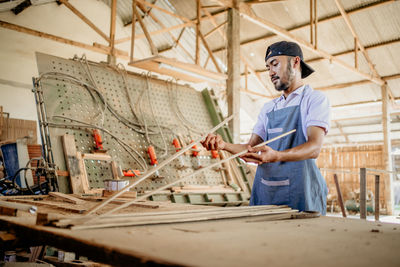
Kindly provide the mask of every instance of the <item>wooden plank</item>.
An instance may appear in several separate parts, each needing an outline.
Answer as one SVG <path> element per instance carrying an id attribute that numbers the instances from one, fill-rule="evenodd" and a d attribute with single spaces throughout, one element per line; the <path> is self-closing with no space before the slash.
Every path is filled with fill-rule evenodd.
<path id="1" fill-rule="evenodd" d="M 102 153 L 82 153 L 82 158 L 85 160 L 91 160 L 108 161 L 112 161 L 112 157 L 110 155 Z"/>
<path id="2" fill-rule="evenodd" d="M 139 218 L 137 217 L 125 219 L 115 219 L 98 221 L 92 224 L 87 224 L 72 226 L 71 230 L 97 229 L 113 227 L 121 227 L 143 225 L 168 224 L 175 223 L 208 221 L 213 220 L 226 219 L 247 217 L 260 216 L 282 214 L 282 213 L 289 214 L 294 214 L 298 212 L 297 210 L 289 210 L 287 211 L 268 210 L 264 211 L 258 210 L 259 211 L 241 212 L 220 212 L 212 214 L 202 215 L 204 214 L 195 215 L 191 214 L 185 215 L 177 215 L 165 216 L 161 217 L 159 216 L 152 218 Z"/>
<path id="3" fill-rule="evenodd" d="M 61 4 L 62 3 L 76 15 L 90 27 L 106 40 L 108 42 L 110 42 L 110 38 L 103 32 L 93 23 L 85 16 L 78 10 L 67 0 L 60 0 Z"/>
<path id="4" fill-rule="evenodd" d="M 24 33 L 38 37 L 49 39 L 58 42 L 65 44 L 71 45 L 82 48 L 92 51 L 104 54 L 108 54 L 110 50 L 105 50 L 101 48 L 68 39 L 50 34 L 42 32 L 25 27 L 10 23 L 0 20 L 0 27 L 1 27 L 19 32 Z"/>
<path id="5" fill-rule="evenodd" d="M 111 161 L 111 167 L 113 178 L 114 179 L 118 179 L 120 178 L 118 169 L 118 165 L 117 165 L 116 161 Z"/>
<path id="6" fill-rule="evenodd" d="M 71 195 L 66 194 L 58 192 L 49 192 L 48 194 L 53 197 L 57 198 L 70 203 L 77 204 L 84 204 L 85 202 L 84 200 L 77 198 Z"/>
<path id="7" fill-rule="evenodd" d="M 70 183 L 72 191 L 72 193 L 77 194 L 85 193 L 84 192 L 84 190 L 82 182 L 82 175 L 81 170 L 79 166 L 79 160 L 77 156 L 76 144 L 75 143 L 74 137 L 75 136 L 66 134 L 62 136 L 62 140 L 64 152 L 65 160 L 68 171 L 70 175 Z"/>
<path id="8" fill-rule="evenodd" d="M 72 212 L 81 214 L 85 212 L 87 209 L 88 208 L 80 207 L 75 207 L 70 204 L 69 205 L 61 203 L 56 203 L 48 201 L 40 200 L 42 201 L 37 201 L 26 199 L 15 199 L 12 201 L 16 202 L 32 204 L 40 206 L 46 206 L 52 208 L 59 209 Z"/>

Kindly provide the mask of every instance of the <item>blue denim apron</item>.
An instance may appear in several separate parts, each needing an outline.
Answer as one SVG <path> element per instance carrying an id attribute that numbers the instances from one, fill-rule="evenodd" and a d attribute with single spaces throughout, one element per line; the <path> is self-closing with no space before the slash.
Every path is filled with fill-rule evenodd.
<path id="1" fill-rule="evenodd" d="M 315 163 L 315 159 L 308 159 L 306 160 L 291 162 L 281 162 L 265 163 L 258 166 L 254 182 L 250 201 L 250 205 L 287 205 L 292 208 L 301 211 L 318 211 L 325 216 L 326 212 L 326 205 L 327 187 L 325 181 Z M 303 92 L 299 105 L 287 107 L 277 110 L 273 110 L 267 114 L 268 119 L 266 141 L 286 132 L 296 128 L 296 133 L 287 136 L 271 143 L 269 145 L 273 150 L 281 151 L 295 147 L 306 142 L 303 132 L 300 110 L 300 106 L 303 99 L 304 91 Z"/>

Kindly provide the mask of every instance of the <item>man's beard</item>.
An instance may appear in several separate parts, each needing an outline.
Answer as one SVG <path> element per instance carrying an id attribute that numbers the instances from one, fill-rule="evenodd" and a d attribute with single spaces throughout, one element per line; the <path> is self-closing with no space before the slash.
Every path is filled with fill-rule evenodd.
<path id="1" fill-rule="evenodd" d="M 279 78 L 280 79 L 280 83 L 274 88 L 278 91 L 283 91 L 287 90 L 290 86 L 294 78 L 295 73 L 294 72 L 289 60 L 288 64 L 287 71 L 286 73 L 287 77 L 287 78 L 286 82 L 281 82 L 283 81 Z"/>

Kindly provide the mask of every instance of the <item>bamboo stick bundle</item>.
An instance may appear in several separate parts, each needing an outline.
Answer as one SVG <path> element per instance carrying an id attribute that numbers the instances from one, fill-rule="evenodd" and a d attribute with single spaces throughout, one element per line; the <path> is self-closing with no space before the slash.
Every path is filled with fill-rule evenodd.
<path id="1" fill-rule="evenodd" d="M 225 159 L 207 166 L 207 167 L 202 168 L 197 170 L 190 174 L 188 174 L 170 183 L 150 192 L 139 197 L 131 201 L 117 207 L 109 211 L 102 215 L 99 215 L 99 217 L 112 213 L 123 208 L 127 207 L 134 202 L 147 199 L 150 196 L 156 193 L 172 186 L 201 172 L 207 170 L 225 162 L 229 162 L 229 160 L 233 159 L 242 155 L 243 155 L 248 152 L 248 149 L 246 149 L 229 157 Z M 295 129 L 292 130 L 287 132 L 276 137 L 259 144 L 253 147 L 260 147 L 268 144 L 286 136 L 295 132 L 297 130 Z"/>

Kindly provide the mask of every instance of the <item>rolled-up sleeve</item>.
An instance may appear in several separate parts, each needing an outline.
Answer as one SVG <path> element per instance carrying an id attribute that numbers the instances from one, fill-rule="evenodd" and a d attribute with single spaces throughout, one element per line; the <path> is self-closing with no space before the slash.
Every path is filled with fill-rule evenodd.
<path id="1" fill-rule="evenodd" d="M 314 91 L 312 95 L 309 100 L 306 118 L 305 119 L 305 123 L 306 129 L 311 126 L 316 126 L 320 127 L 324 129 L 326 134 L 328 133 L 330 126 L 330 116 L 331 116 L 329 99 L 320 91 Z"/>

